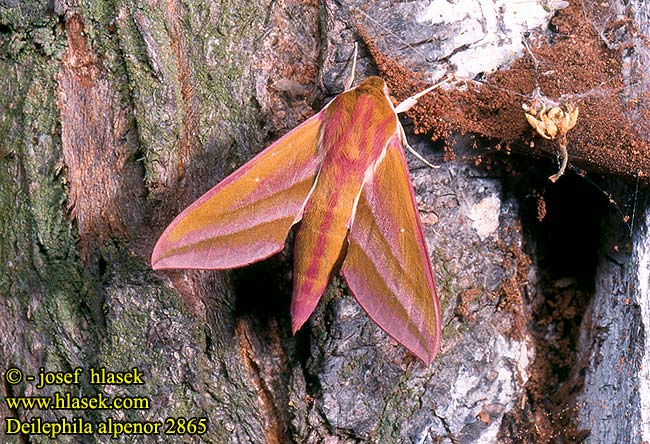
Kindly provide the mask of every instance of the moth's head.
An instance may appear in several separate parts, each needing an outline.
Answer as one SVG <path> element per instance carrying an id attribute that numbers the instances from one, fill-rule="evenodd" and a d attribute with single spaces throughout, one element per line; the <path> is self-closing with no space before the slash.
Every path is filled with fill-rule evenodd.
<path id="1" fill-rule="evenodd" d="M 375 76 L 371 76 L 362 81 L 358 86 L 359 89 L 364 90 L 375 90 L 387 95 L 388 95 L 388 88 L 385 82 L 382 78 Z"/>

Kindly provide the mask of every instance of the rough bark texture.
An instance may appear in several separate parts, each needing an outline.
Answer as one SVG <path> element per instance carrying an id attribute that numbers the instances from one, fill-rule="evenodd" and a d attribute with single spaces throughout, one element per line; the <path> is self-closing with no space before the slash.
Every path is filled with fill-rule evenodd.
<path id="1" fill-rule="evenodd" d="M 578 396 L 578 419 L 580 427 L 592 432 L 587 442 L 622 442 L 641 443 L 650 441 L 650 209 L 647 190 L 638 194 L 637 215 L 631 232 L 620 229 L 615 219 L 603 219 L 603 236 L 595 279 L 595 292 L 582 325 L 579 350 L 584 368 L 584 388 Z M 639 26 L 639 36 L 634 41 L 634 51 L 630 51 L 624 66 L 628 81 L 632 86 L 629 96 L 633 98 L 642 97 L 650 88 L 645 74 L 650 62 L 650 49 L 646 43 L 650 33 L 650 4 L 642 1 L 632 1 L 627 6 L 627 12 Z M 634 112 L 631 117 L 649 138 L 648 122 L 639 119 L 639 112 Z M 642 110 L 650 104 L 641 100 L 637 107 Z"/>
<path id="2" fill-rule="evenodd" d="M 594 442 L 650 442 L 649 352 L 650 220 L 648 192 L 638 183 L 569 174 L 554 186 L 546 185 L 547 167 L 542 161 L 497 153 L 488 160 L 469 138 L 453 134 L 456 159 L 443 163 L 443 151 L 428 141 L 412 141 L 416 149 L 443 167 L 433 170 L 414 160 L 410 166 L 437 280 L 444 318 L 441 354 L 427 369 L 370 322 L 339 279 L 335 279 L 307 325 L 294 337 L 290 333 L 291 248 L 263 263 L 232 272 L 152 272 L 147 261 L 156 238 L 179 211 L 277 137 L 306 118 L 340 90 L 358 32 L 364 32 L 387 58 L 417 73 L 451 71 L 470 77 L 495 69 L 522 50 L 521 32 L 542 33 L 561 1 L 495 2 L 445 2 L 339 2 L 333 1 L 229 2 L 168 0 L 143 2 L 19 1 L 0 1 L 0 74 L 4 92 L 0 104 L 0 362 L 34 376 L 44 371 L 84 370 L 81 385 L 36 387 L 37 381 L 13 384 L 3 378 L 2 433 L 6 432 L 6 418 L 55 420 L 79 418 L 96 427 L 107 420 L 128 422 L 163 421 L 167 418 L 208 418 L 207 433 L 200 435 L 87 435 L 60 435 L 57 442 L 385 443 Z M 603 41 L 603 45 L 630 44 L 622 66 L 633 90 L 626 98 L 646 109 L 648 53 L 647 2 L 611 3 L 612 14 L 641 25 L 635 39 Z M 8 407 L 4 397 L 53 395 L 56 391 L 74 396 L 148 397 L 151 408 L 126 410 L 45 410 Z M 87 378 L 90 368 L 144 372 L 144 385 L 92 385 Z M 51 442 L 45 434 L 3 436 L 6 443 Z M 357 76 L 373 74 L 376 64 L 362 46 Z M 614 196 L 631 196 L 611 204 L 594 181 Z M 631 217 L 624 221 L 615 204 Z"/>

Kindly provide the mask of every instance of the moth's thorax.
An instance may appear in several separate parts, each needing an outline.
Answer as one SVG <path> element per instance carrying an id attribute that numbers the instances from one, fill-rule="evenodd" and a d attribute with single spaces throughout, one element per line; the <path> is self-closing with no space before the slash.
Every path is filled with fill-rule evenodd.
<path id="1" fill-rule="evenodd" d="M 324 159 L 314 191 L 317 195 L 320 188 L 340 190 L 344 195 L 349 188 L 350 195 L 356 198 L 369 170 L 373 168 L 384 153 L 390 139 L 398 136 L 399 123 L 391 102 L 384 92 L 385 84 L 380 77 L 370 77 L 356 87 L 337 96 L 327 108 L 319 139 L 319 149 Z M 352 202 L 345 202 L 341 207 L 351 209 Z"/>
<path id="2" fill-rule="evenodd" d="M 398 121 L 392 105 L 384 91 L 384 83 L 382 79 L 375 77 L 367 79 L 358 86 L 337 96 L 326 109 L 319 139 L 319 150 L 323 158 L 322 164 L 310 198 L 305 208 L 301 225 L 296 236 L 294 293 L 314 303 L 324 290 L 340 255 L 354 214 L 354 209 L 368 175 L 384 155 L 390 140 L 398 136 Z"/>
<path id="3" fill-rule="evenodd" d="M 379 157 L 388 140 L 398 132 L 398 120 L 393 106 L 386 93 L 385 81 L 378 77 L 371 77 L 364 80 L 360 85 L 337 96 L 329 105 L 325 111 L 325 116 L 320 139 L 321 144 L 320 148 L 324 157 L 334 156 L 343 161 L 354 162 Z"/>

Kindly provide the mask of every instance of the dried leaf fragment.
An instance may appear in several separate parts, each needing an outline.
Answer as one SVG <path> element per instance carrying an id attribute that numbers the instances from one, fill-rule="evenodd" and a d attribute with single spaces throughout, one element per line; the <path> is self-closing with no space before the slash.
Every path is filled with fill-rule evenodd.
<path id="1" fill-rule="evenodd" d="M 553 182 L 563 175 L 565 169 L 568 162 L 567 142 L 566 135 L 576 124 L 579 112 L 578 106 L 569 101 L 564 101 L 556 102 L 543 95 L 538 87 L 533 91 L 533 96 L 530 105 L 524 103 L 522 106 L 525 112 L 525 116 L 528 122 L 536 131 L 541 136 L 550 140 L 557 140 L 560 149 L 561 161 L 561 167 L 557 173 L 548 178 Z"/>

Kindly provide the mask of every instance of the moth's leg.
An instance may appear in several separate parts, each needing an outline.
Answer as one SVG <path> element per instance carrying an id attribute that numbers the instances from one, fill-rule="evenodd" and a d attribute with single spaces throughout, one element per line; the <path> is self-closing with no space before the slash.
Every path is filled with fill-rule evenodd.
<path id="1" fill-rule="evenodd" d="M 430 163 L 422 156 L 410 146 L 407 139 L 403 128 L 400 122 L 398 121 L 400 140 L 403 146 L 409 150 L 413 155 L 426 165 L 430 167 L 435 169 L 440 168 L 440 165 L 437 166 Z"/>
<path id="2" fill-rule="evenodd" d="M 410 97 L 398 104 L 395 108 L 395 112 L 398 114 L 407 111 L 415 105 L 417 104 L 418 99 L 445 83 L 449 81 L 449 79 L 445 79 Z M 432 168 L 436 169 L 441 167 L 432 164 L 428 161 L 410 146 L 407 139 L 403 128 L 400 122 L 398 121 L 400 140 L 403 146 L 407 149 L 417 158 L 426 165 Z"/>

